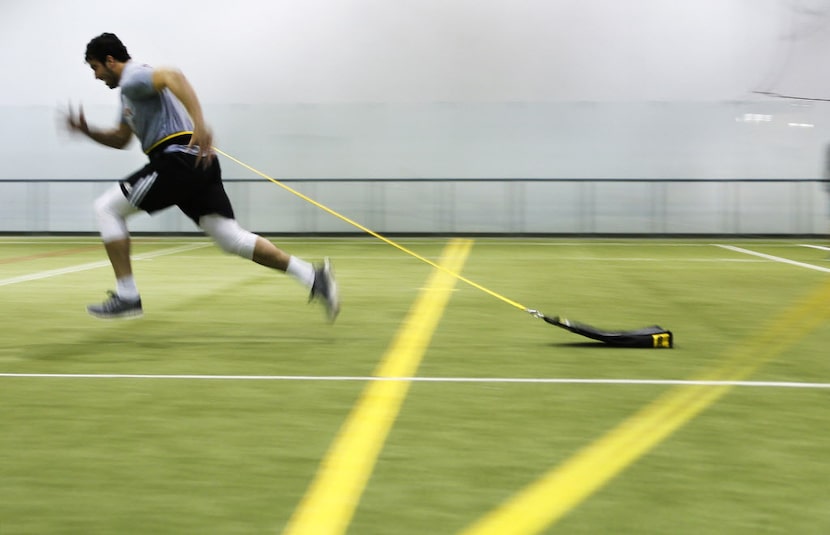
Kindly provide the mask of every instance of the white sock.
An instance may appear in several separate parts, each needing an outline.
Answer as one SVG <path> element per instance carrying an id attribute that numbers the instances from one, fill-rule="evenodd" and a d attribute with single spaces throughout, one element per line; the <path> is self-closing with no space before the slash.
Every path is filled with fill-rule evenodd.
<path id="1" fill-rule="evenodd" d="M 311 288 L 313 284 L 315 275 L 315 271 L 312 264 L 295 256 L 290 256 L 286 272 L 297 279 L 300 283 L 309 288 Z"/>
<path id="2" fill-rule="evenodd" d="M 135 301 L 139 299 L 139 293 L 133 276 L 131 275 L 116 279 L 116 294 L 121 298 L 127 301 Z"/>

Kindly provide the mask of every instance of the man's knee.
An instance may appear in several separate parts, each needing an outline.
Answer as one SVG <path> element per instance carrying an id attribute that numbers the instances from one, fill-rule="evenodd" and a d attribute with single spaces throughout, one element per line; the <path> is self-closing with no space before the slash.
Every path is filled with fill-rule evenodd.
<path id="1" fill-rule="evenodd" d="M 94 202 L 93 207 L 100 233 L 104 242 L 110 242 L 125 238 L 129 236 L 126 224 L 126 217 L 138 210 L 127 201 L 120 188 L 120 185 L 116 185 L 99 196 Z"/>
<path id="2" fill-rule="evenodd" d="M 240 227 L 236 220 L 213 214 L 209 215 L 203 216 L 199 219 L 199 225 L 225 252 L 243 257 L 252 260 L 256 243 L 257 235 Z"/>

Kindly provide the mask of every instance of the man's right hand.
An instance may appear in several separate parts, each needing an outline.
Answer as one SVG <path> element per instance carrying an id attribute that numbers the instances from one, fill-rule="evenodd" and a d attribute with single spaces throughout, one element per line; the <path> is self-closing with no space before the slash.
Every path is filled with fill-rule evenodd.
<path id="1" fill-rule="evenodd" d="M 89 130 L 83 110 L 83 106 L 79 105 L 77 116 L 70 103 L 68 106 L 68 111 L 66 117 L 66 123 L 67 129 L 71 132 L 79 132 L 86 135 L 89 135 Z"/>

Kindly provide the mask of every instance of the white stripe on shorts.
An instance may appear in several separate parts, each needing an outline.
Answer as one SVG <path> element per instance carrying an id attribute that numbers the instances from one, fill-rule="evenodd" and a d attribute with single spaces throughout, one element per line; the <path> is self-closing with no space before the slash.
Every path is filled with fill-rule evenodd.
<path id="1" fill-rule="evenodd" d="M 155 171 L 148 175 L 140 178 L 136 181 L 128 195 L 128 199 L 132 205 L 138 207 L 141 203 L 146 195 L 149 191 L 159 174 Z"/>

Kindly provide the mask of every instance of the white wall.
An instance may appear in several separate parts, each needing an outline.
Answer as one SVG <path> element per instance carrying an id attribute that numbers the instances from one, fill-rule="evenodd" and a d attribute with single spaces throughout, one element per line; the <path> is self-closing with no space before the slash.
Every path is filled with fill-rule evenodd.
<path id="1" fill-rule="evenodd" d="M 314 102 L 377 102 L 611 100 L 731 100 L 745 97 L 772 69 L 797 36 L 827 24 L 827 13 L 805 18 L 804 9 L 827 7 L 824 0 L 397 0 L 221 0 L 146 0 L 137 4 L 96 0 L 5 0 L 0 3 L 0 62 L 8 76 L 0 88 L 0 105 L 51 105 L 69 98 L 105 105 L 114 98 L 83 66 L 83 51 L 88 39 L 106 30 L 118 34 L 136 59 L 155 64 L 175 64 L 184 69 L 198 87 L 205 102 L 227 103 Z"/>
<path id="2" fill-rule="evenodd" d="M 830 42 L 830 0 L 511 0 L 236 0 L 146 0 L 138 4 L 93 0 L 0 0 L 0 63 L 5 71 L 0 93 L 0 179 L 121 178 L 145 162 L 137 144 L 122 152 L 67 138 L 56 126 L 57 111 L 68 102 L 84 103 L 92 124 L 112 124 L 118 116 L 117 94 L 95 79 L 82 58 L 87 41 L 105 30 L 119 35 L 137 61 L 181 67 L 197 88 L 220 147 L 277 178 L 489 178 L 532 177 L 545 178 L 809 178 L 821 175 L 823 147 L 830 138 L 830 102 L 775 99 L 753 91 L 819 98 L 830 97 L 830 69 L 823 58 Z M 227 161 L 224 174 L 231 179 L 255 176 Z"/>

